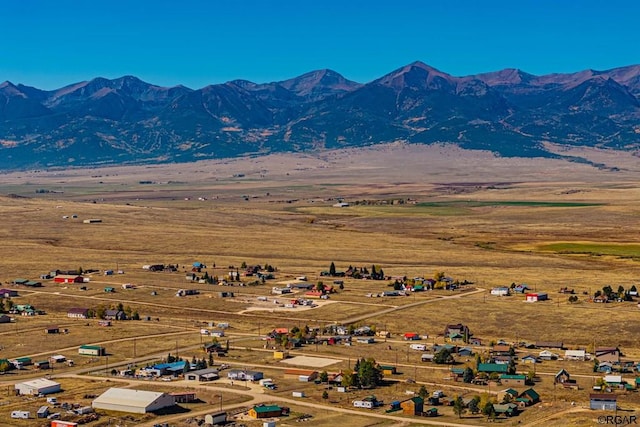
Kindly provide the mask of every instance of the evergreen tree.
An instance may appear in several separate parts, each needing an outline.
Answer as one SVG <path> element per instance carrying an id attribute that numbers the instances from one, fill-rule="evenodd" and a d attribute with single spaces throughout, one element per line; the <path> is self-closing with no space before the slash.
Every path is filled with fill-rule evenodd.
<path id="1" fill-rule="evenodd" d="M 493 403 L 489 401 L 482 407 L 482 411 L 483 415 L 487 416 L 488 420 L 495 417 L 495 410 L 493 406 Z"/>
<path id="2" fill-rule="evenodd" d="M 453 408 L 455 414 L 461 419 L 463 414 L 466 410 L 461 397 L 460 396 L 456 396 L 454 401 Z"/>
<path id="3" fill-rule="evenodd" d="M 480 396 L 477 395 L 473 397 L 473 398 L 469 403 L 468 408 L 471 413 L 475 415 L 476 414 L 480 412 L 479 404 L 480 400 Z"/>
<path id="4" fill-rule="evenodd" d="M 366 388 L 372 388 L 377 386 L 382 380 L 382 372 L 381 370 L 372 357 L 368 359 L 362 359 L 358 367 L 358 379 L 361 387 Z"/>
<path id="5" fill-rule="evenodd" d="M 336 274 L 336 268 L 334 262 L 331 262 L 329 270 L 329 275 L 331 276 L 335 276 Z"/>
<path id="6" fill-rule="evenodd" d="M 428 397 L 429 395 L 428 391 L 425 386 L 426 385 L 421 385 L 420 390 L 419 388 L 418 394 L 420 397 L 424 399 Z"/>
<path id="7" fill-rule="evenodd" d="M 434 356 L 434 363 L 439 364 L 449 364 L 454 362 L 454 359 L 452 355 L 450 350 L 446 348 L 441 348 Z"/>
<path id="8" fill-rule="evenodd" d="M 473 381 L 474 375 L 472 368 L 466 367 L 463 373 L 463 382 L 466 383 L 470 383 Z"/>

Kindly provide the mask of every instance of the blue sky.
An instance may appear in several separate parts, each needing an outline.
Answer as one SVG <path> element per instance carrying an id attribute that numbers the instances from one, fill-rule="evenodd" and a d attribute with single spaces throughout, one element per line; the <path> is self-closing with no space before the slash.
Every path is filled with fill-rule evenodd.
<path id="1" fill-rule="evenodd" d="M 368 82 L 408 63 L 419 60 L 451 74 L 460 76 L 512 67 L 536 74 L 578 71 L 589 68 L 601 70 L 640 63 L 640 1 L 546 0 L 477 1 L 459 0 L 454 1 L 274 0 L 130 1 L 7 0 L 0 2 L 0 79 L 50 89 L 99 76 L 111 78 L 133 74 L 148 82 L 166 86 L 182 84 L 192 88 L 238 79 L 265 82 L 283 80 L 317 69 L 330 68 L 355 81 Z"/>

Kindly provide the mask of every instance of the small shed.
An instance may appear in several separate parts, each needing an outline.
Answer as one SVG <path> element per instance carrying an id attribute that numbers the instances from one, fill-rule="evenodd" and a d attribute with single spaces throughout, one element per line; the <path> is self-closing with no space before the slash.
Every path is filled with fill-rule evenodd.
<path id="1" fill-rule="evenodd" d="M 49 407 L 47 406 L 42 406 L 38 409 L 37 414 L 37 418 L 47 418 L 47 417 L 49 414 Z"/>
<path id="2" fill-rule="evenodd" d="M 205 415 L 205 424 L 213 425 L 224 424 L 227 422 L 227 413 L 223 411 L 217 413 Z"/>

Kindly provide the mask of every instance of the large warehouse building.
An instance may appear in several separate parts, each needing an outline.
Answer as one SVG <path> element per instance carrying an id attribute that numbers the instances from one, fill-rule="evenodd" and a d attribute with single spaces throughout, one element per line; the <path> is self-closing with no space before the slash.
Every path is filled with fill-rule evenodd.
<path id="1" fill-rule="evenodd" d="M 54 381 L 43 378 L 33 380 L 15 384 L 15 389 L 18 394 L 23 395 L 29 395 L 48 394 L 60 392 L 61 388 L 60 384 Z"/>
<path id="2" fill-rule="evenodd" d="M 92 403 L 93 409 L 102 409 L 106 410 L 142 414 L 155 411 L 167 407 L 175 406 L 175 398 L 169 394 L 158 392 L 119 388 L 110 388 L 98 397 Z"/>

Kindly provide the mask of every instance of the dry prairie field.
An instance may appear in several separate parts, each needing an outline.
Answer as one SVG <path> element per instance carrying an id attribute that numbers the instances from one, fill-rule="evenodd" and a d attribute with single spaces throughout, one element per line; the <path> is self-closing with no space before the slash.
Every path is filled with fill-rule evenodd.
<path id="1" fill-rule="evenodd" d="M 430 336 L 429 343 L 442 343 L 446 324 L 464 323 L 485 343 L 502 339 L 508 342 L 562 341 L 567 349 L 619 346 L 628 359 L 640 361 L 638 302 L 593 304 L 589 297 L 605 286 L 640 286 L 640 163 L 635 155 L 596 150 L 566 151 L 562 155 L 584 157 L 592 163 L 552 159 L 509 159 L 447 147 L 393 144 L 376 148 L 177 164 L 85 169 L 11 172 L 0 175 L 0 278 L 5 288 L 19 291 L 14 304 L 30 304 L 47 314 L 17 317 L 13 323 L 0 324 L 0 358 L 61 354 L 72 358 L 79 345 L 103 343 L 113 364 L 180 351 L 187 357 L 202 357 L 200 328 L 212 321 L 231 324 L 226 333 L 233 347 L 228 362 L 242 366 L 277 366 L 260 337 L 273 328 L 335 324 L 371 325 L 393 333 L 386 343 L 301 348 L 300 352 L 337 358 L 332 370 L 346 369 L 358 357 L 373 356 L 379 361 L 403 366 L 399 381 L 413 378 L 451 393 L 476 394 L 492 390 L 447 388 L 446 372 L 420 363 L 420 352 L 410 353 L 400 337 L 407 331 Z M 344 278 L 344 288 L 310 309 L 284 307 L 288 295 L 271 295 L 271 288 L 304 275 L 310 283 L 334 281 L 320 275 L 332 263 L 342 272 L 350 266 L 383 268 L 386 276 L 432 278 L 438 272 L 470 284 L 455 291 L 438 290 L 397 297 L 369 297 L 392 289 L 389 282 Z M 588 391 L 594 381 L 590 362 L 543 362 L 539 388 L 544 405 L 527 412 L 521 422 L 544 425 L 594 425 L 594 414 L 575 411 L 568 401 L 588 406 Z M 184 280 L 195 260 L 207 264 L 206 274 L 222 278 L 243 264 L 275 266 L 275 279 L 262 283 L 225 287 Z M 76 307 L 108 309 L 120 305 L 148 320 L 116 322 L 110 327 L 98 327 L 96 319 L 69 319 L 66 310 Z M 11 284 L 17 278 L 35 280 L 53 270 L 77 270 L 97 269 L 85 284 L 59 284 L 42 279 L 43 287 L 28 288 Z M 525 304 L 523 295 L 500 297 L 489 295 L 492 287 L 526 283 L 532 290 L 549 293 L 549 301 Z M 548 375 L 565 367 L 580 376 L 581 392 L 556 391 Z M 450 409 L 442 408 L 444 422 L 483 424 L 483 419 L 456 419 Z M 149 272 L 141 267 L 152 264 L 176 264 L 176 272 Z M 629 392 L 618 403 L 634 410 L 640 407 L 640 398 Z M 388 401 L 405 391 L 392 387 L 379 392 Z M 52 324 L 69 331 L 52 337 L 43 331 Z M 316 419 L 316 425 L 335 424 L 335 413 Z M 570 303 L 561 287 L 574 288 L 578 301 Z M 39 374 L 29 370 L 11 376 L 7 382 Z M 198 289 L 198 295 L 175 297 L 179 289 Z M 367 420 L 350 414 L 354 425 L 367 425 Z M 103 361 L 85 363 L 100 372 Z M 322 400 L 317 390 L 307 390 L 316 401 Z M 83 219 L 101 219 L 101 223 L 83 223 Z M 125 274 L 104 275 L 110 268 Z M 234 297 L 222 297 L 219 292 L 234 292 Z M 335 207 L 340 201 L 350 206 Z"/>

